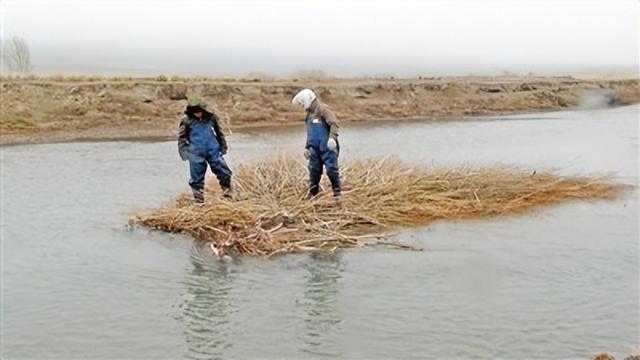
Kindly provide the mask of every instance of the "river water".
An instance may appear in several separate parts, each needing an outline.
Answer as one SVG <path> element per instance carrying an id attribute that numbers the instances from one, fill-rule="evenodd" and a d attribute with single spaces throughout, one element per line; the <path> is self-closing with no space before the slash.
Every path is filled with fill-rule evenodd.
<path id="1" fill-rule="evenodd" d="M 175 142 L 99 142 L 15 146 L 2 148 L 2 354 L 4 358 L 326 358 L 439 358 L 588 358 L 593 352 L 608 351 L 620 357 L 638 350 L 639 336 L 638 236 L 638 192 L 633 190 L 619 200 L 569 203 L 523 215 L 470 221 L 444 222 L 400 231 L 399 239 L 426 247 L 423 252 L 376 249 L 346 251 L 333 255 L 294 255 L 271 259 L 244 259 L 225 264 L 217 261 L 187 237 L 125 227 L 134 212 L 158 206 L 187 189 L 187 165 L 178 159 Z M 448 165 L 506 163 L 533 169 L 550 168 L 565 173 L 609 173 L 623 183 L 638 185 L 638 106 L 499 117 L 471 121 L 382 123 L 374 125 L 345 125 L 341 136 L 342 158 L 395 154 L 409 163 Z M 304 129 L 295 128 L 284 131 L 264 131 L 230 135 L 230 166 L 284 150 L 302 152 Z"/>

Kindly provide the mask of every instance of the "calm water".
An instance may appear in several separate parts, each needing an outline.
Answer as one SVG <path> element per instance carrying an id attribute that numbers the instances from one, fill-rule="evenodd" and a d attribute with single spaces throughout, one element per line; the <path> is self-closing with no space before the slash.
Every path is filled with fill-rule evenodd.
<path id="1" fill-rule="evenodd" d="M 477 221 L 442 222 L 426 227 L 403 230 L 401 239 L 424 246 L 428 251 L 366 250 L 348 251 L 332 256 L 294 255 L 271 260 L 245 259 L 231 263 L 220 263 L 186 237 L 124 228 L 131 213 L 162 204 L 187 189 L 187 164 L 179 161 L 175 143 L 108 142 L 18 146 L 2 148 L 2 258 L 3 262 L 2 341 L 4 358 L 375 358 L 586 358 L 593 352 L 607 350 L 622 358 L 637 349 L 639 341 L 638 276 L 638 192 L 632 192 L 620 200 L 565 204 L 526 215 Z M 624 183 L 638 184 L 638 106 L 611 109 L 502 117 L 470 122 L 380 124 L 376 126 L 344 126 L 342 139 L 343 158 L 396 154 L 407 162 L 427 164 L 482 164 L 505 163 L 531 168 L 551 168 L 568 173 L 609 172 Z M 274 133 L 231 135 L 231 166 L 274 152 L 303 150 L 303 129 Z"/>

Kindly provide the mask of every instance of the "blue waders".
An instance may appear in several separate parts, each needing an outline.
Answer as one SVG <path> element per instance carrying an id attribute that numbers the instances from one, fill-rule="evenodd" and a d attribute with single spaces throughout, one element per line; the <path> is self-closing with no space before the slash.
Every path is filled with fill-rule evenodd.
<path id="1" fill-rule="evenodd" d="M 309 151 L 309 159 L 308 166 L 310 183 L 309 194 L 312 197 L 317 195 L 319 191 L 319 185 L 323 170 L 323 166 L 326 167 L 326 171 L 332 186 L 334 196 L 339 197 L 341 190 L 341 185 L 338 166 L 339 144 L 334 152 L 326 147 L 330 136 L 329 126 L 323 118 L 314 118 L 312 114 L 308 114 L 306 119 L 307 135 L 307 148 Z"/>
<path id="2" fill-rule="evenodd" d="M 232 173 L 222 156 L 219 144 L 211 124 L 209 121 L 194 121 L 191 126 L 189 137 L 189 151 L 190 179 L 189 184 L 194 192 L 194 198 L 198 201 L 203 201 L 204 197 L 203 190 L 206 170 L 208 164 L 215 175 L 223 191 L 228 192 L 231 186 L 231 177 Z"/>

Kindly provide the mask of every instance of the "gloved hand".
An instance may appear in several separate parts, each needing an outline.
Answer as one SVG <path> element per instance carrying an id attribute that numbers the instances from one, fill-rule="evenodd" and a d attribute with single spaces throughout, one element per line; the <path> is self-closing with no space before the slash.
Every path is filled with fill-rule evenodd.
<path id="1" fill-rule="evenodd" d="M 327 147 L 330 151 L 334 151 L 335 152 L 337 148 L 337 143 L 335 139 L 334 138 L 330 138 L 327 142 Z"/>
<path id="2" fill-rule="evenodd" d="M 310 152 L 307 148 L 304 153 L 305 160 L 306 159 L 308 160 L 310 157 Z"/>

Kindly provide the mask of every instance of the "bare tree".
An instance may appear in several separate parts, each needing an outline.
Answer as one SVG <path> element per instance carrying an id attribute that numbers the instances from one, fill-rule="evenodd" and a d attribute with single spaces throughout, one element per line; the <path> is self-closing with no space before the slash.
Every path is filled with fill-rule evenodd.
<path id="1" fill-rule="evenodd" d="M 28 46 L 25 40 L 21 37 L 13 36 L 12 38 L 6 39 L 2 42 L 2 58 L 4 66 L 10 71 L 25 73 L 30 72 L 33 68 L 30 57 L 30 54 Z"/>

